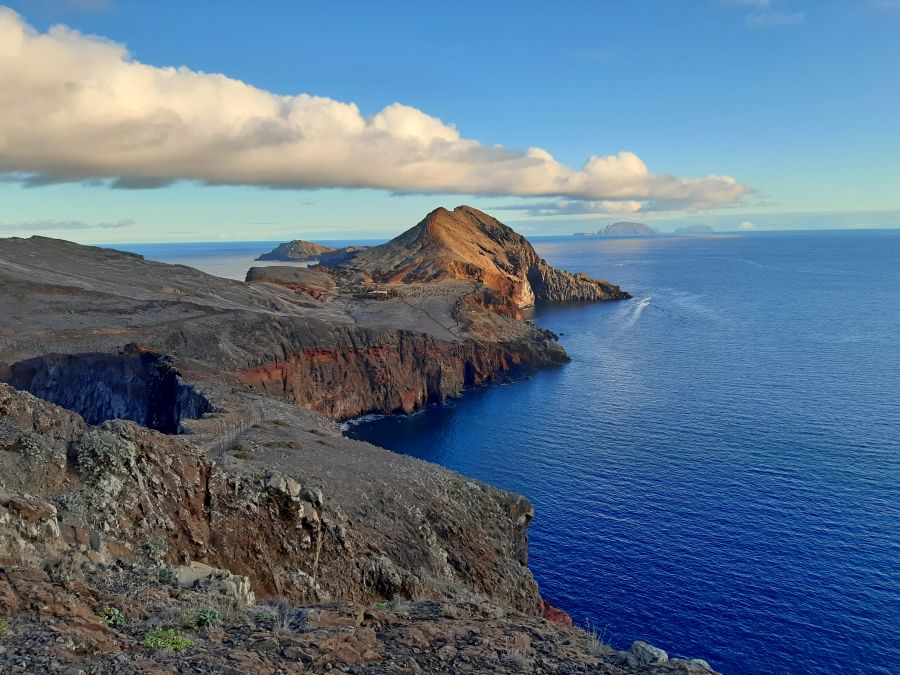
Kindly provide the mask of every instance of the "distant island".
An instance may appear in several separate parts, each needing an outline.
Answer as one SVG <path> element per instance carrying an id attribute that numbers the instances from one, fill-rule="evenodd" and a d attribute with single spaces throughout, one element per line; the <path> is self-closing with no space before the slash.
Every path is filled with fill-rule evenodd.
<path id="1" fill-rule="evenodd" d="M 303 240 L 294 240 L 277 245 L 275 249 L 256 258 L 259 261 L 289 261 L 293 262 L 316 261 L 324 264 L 333 265 L 348 261 L 361 251 L 367 250 L 368 246 L 349 246 L 338 248 Z"/>
<path id="2" fill-rule="evenodd" d="M 658 230 L 643 223 L 620 221 L 606 226 L 595 233 L 577 233 L 573 236 L 581 237 L 608 236 L 643 236 L 647 235 L 658 234 Z"/>
<path id="3" fill-rule="evenodd" d="M 702 224 L 693 225 L 676 228 L 674 231 L 675 234 L 705 234 L 714 233 L 715 231 L 711 226 Z"/>

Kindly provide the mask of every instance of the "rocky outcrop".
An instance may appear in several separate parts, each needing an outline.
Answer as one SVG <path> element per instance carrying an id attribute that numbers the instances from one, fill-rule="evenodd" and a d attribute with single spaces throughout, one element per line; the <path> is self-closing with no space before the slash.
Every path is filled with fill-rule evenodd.
<path id="1" fill-rule="evenodd" d="M 316 260 L 324 253 L 335 252 L 335 248 L 313 242 L 301 240 L 292 240 L 292 241 L 281 243 L 275 249 L 256 258 L 256 260 L 263 261 L 307 261 Z"/>
<path id="2" fill-rule="evenodd" d="M 260 261 L 292 261 L 296 262 L 309 261 L 316 261 L 324 265 L 338 264 L 352 259 L 356 254 L 367 249 L 367 246 L 349 246 L 337 248 L 302 240 L 295 240 L 279 244 L 275 249 L 256 258 Z"/>
<path id="3" fill-rule="evenodd" d="M 364 603 L 336 602 L 299 606 L 284 600 L 237 608 L 200 588 L 178 589 L 162 573 L 165 569 L 119 563 L 112 566 L 85 565 L 73 570 L 50 565 L 48 571 L 13 565 L 0 572 L 0 607 L 16 607 L 16 619 L 5 628 L 0 645 L 0 668 L 3 672 L 206 673 L 246 674 L 251 673 L 342 672 L 363 674 L 476 673 L 520 674 L 531 673 L 630 675 L 709 675 L 714 672 L 705 662 L 674 659 L 642 665 L 628 665 L 633 651 L 617 651 L 581 630 L 552 623 L 481 601 Z"/>
<path id="4" fill-rule="evenodd" d="M 245 276 L 247 283 L 262 283 L 275 284 L 290 289 L 296 293 L 308 295 L 314 299 L 319 300 L 332 299 L 336 292 L 336 284 L 331 276 L 319 270 L 299 267 L 264 266 L 266 267 L 251 267 Z"/>
<path id="5" fill-rule="evenodd" d="M 493 217 L 468 206 L 459 206 L 451 212 L 441 207 L 431 212 L 418 224 L 389 242 L 358 254 L 351 261 L 330 268 L 334 274 L 379 283 L 424 283 L 450 279 L 476 281 L 507 296 L 519 308 L 528 307 L 539 301 L 600 300 L 624 299 L 630 296 L 615 285 L 583 275 L 575 275 L 553 268 L 540 258 L 526 239 Z"/>
<path id="6" fill-rule="evenodd" d="M 0 384 L 0 501 L 0 562 L 57 555 L 69 545 L 72 555 L 95 563 L 138 560 L 175 565 L 178 581 L 192 587 L 198 582 L 229 596 L 247 595 L 240 582 L 211 568 L 247 577 L 256 594 L 287 596 L 298 602 L 331 599 L 378 601 L 396 597 L 440 599 L 472 594 L 492 597 L 495 603 L 537 615 L 541 609 L 540 595 L 528 569 L 526 531 L 534 512 L 526 499 L 471 481 L 462 481 L 457 474 L 342 437 L 337 427 L 310 433 L 310 414 L 289 405 L 268 405 L 274 421 L 262 420 L 215 464 L 203 449 L 188 441 L 192 436 L 167 436 L 121 420 L 92 429 L 73 413 Z M 283 457 L 286 448 L 297 458 Z"/>

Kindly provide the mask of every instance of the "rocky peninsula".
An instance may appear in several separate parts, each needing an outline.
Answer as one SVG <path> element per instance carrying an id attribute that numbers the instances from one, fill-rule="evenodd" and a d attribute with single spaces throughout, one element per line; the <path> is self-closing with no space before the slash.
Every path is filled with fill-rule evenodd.
<path id="1" fill-rule="evenodd" d="M 367 246 L 349 246 L 337 248 L 302 240 L 294 240 L 279 244 L 275 249 L 256 258 L 260 261 L 322 262 L 326 264 L 334 264 L 347 261 L 360 252 L 366 250 Z"/>
<path id="2" fill-rule="evenodd" d="M 710 673 L 705 661 L 675 659 L 640 641 L 623 651 L 614 649 L 543 600 L 528 566 L 527 528 L 535 514 L 528 500 L 425 462 L 343 437 L 336 422 L 370 412 L 409 412 L 491 381 L 506 370 L 563 364 L 568 358 L 553 334 L 521 319 L 522 309 L 539 301 L 620 299 L 630 296 L 613 284 L 551 268 L 519 234 L 484 213 L 463 207 L 435 211 L 397 239 L 328 266 L 253 268 L 244 284 L 125 253 L 39 237 L 0 240 L 0 461 L 0 669 L 4 672 L 293 672 L 418 673 L 423 672 Z"/>

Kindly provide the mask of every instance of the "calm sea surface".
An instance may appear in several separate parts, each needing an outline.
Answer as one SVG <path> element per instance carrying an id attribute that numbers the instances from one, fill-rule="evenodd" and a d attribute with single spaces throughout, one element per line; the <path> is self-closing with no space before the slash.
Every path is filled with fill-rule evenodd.
<path id="1" fill-rule="evenodd" d="M 531 564 L 545 597 L 583 623 L 590 622 L 618 647 L 642 638 L 676 655 L 701 656 L 726 673 L 900 673 L 900 232 L 785 233 L 599 240 L 536 239 L 536 249 L 554 265 L 611 279 L 636 296 L 625 303 L 539 307 L 535 321 L 560 333 L 573 362 L 507 384 L 474 390 L 458 400 L 406 417 L 386 417 L 350 428 L 348 435 L 435 462 L 530 497 L 538 513 L 531 529 Z M 196 257 L 179 261 L 211 271 L 211 261 Z"/>

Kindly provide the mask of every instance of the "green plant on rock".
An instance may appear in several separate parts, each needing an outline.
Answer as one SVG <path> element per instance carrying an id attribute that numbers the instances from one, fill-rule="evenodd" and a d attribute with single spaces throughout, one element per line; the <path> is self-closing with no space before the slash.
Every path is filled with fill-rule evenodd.
<path id="1" fill-rule="evenodd" d="M 125 620 L 123 613 L 117 608 L 109 606 L 104 606 L 98 614 L 100 618 L 107 626 L 114 627 L 124 626 Z"/>
<path id="2" fill-rule="evenodd" d="M 220 613 L 217 609 L 207 608 L 196 610 L 193 613 L 193 622 L 196 627 L 210 627 L 215 626 L 221 623 L 221 617 Z"/>
<path id="3" fill-rule="evenodd" d="M 75 447 L 78 469 L 88 483 L 97 484 L 108 476 L 125 473 L 134 459 L 135 453 L 134 445 L 130 442 L 109 432 L 98 430 L 89 430 L 76 443 Z"/>
<path id="4" fill-rule="evenodd" d="M 176 653 L 181 653 L 193 646 L 194 641 L 179 634 L 175 629 L 151 628 L 146 634 L 141 644 L 149 648 Z"/>
<path id="5" fill-rule="evenodd" d="M 5 619 L 0 619 L 0 639 L 4 638 L 7 634 L 9 630 L 9 622 Z"/>
<path id="6" fill-rule="evenodd" d="M 256 614 L 257 620 L 262 621 L 275 621 L 279 615 L 277 611 L 273 609 L 260 609 Z"/>

